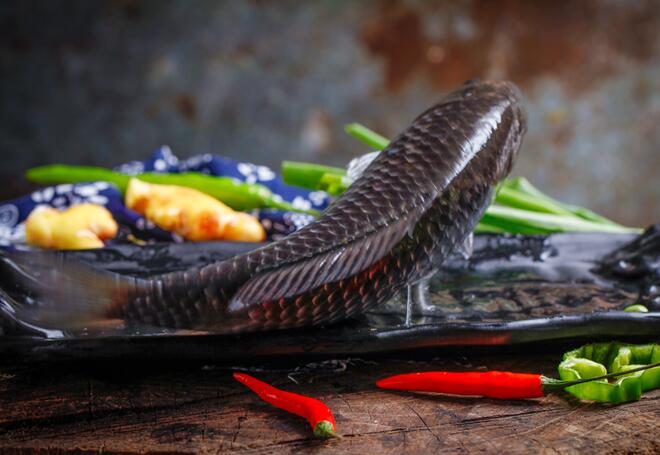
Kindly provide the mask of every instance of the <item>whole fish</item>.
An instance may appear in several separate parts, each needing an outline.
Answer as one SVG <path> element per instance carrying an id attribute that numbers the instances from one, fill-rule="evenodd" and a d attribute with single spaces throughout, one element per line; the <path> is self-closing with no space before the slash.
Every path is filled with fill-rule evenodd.
<path id="1" fill-rule="evenodd" d="M 77 328 L 108 320 L 121 320 L 128 324 L 230 333 L 289 328 L 328 323 L 355 315 L 384 302 L 430 274 L 470 235 L 492 199 L 495 186 L 510 172 L 526 129 L 526 118 L 519 91 L 511 82 L 470 81 L 445 97 L 442 101 L 422 114 L 367 166 L 354 183 L 316 220 L 282 240 L 224 261 L 181 272 L 175 272 L 144 279 L 102 273 L 71 263 L 53 264 L 55 279 L 45 280 L 38 304 L 18 311 L 18 317 L 38 326 L 60 329 Z"/>

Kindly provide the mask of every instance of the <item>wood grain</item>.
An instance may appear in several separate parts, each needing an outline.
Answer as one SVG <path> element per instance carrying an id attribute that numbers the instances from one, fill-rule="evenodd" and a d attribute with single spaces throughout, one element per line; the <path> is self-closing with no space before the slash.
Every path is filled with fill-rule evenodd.
<path id="1" fill-rule="evenodd" d="M 449 453 L 660 453 L 660 390 L 645 394 L 640 402 L 617 406 L 583 403 L 561 396 L 552 396 L 537 400 L 501 401 L 486 399 L 382 392 L 372 386 L 375 379 L 392 373 L 431 369 L 494 369 L 545 373 L 552 376 L 560 354 L 528 355 L 490 355 L 474 353 L 467 357 L 444 354 L 438 358 L 357 360 L 344 360 L 304 365 L 288 369 L 257 371 L 252 374 L 290 390 L 311 395 L 326 401 L 335 413 L 342 439 L 323 442 L 313 440 L 305 421 L 266 405 L 231 379 L 227 367 L 113 364 L 59 367 L 11 366 L 0 367 L 0 451 L 4 453 L 58 453 L 143 452 L 220 453 L 236 450 L 245 453 L 420 453 L 438 452 Z"/>

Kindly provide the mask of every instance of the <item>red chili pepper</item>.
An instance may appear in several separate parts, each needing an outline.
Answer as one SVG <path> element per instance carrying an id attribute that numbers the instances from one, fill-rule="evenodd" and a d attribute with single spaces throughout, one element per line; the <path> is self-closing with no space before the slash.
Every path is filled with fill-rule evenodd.
<path id="1" fill-rule="evenodd" d="M 660 365 L 656 363 L 625 371 L 618 372 L 592 378 L 581 379 L 573 381 L 562 381 L 535 374 L 516 373 L 495 371 L 485 372 L 421 372 L 397 375 L 382 379 L 376 382 L 377 386 L 384 389 L 443 393 L 459 395 L 470 395 L 504 399 L 529 398 L 541 397 L 550 392 L 562 390 L 576 384 L 611 378 L 651 368 Z"/>
<path id="2" fill-rule="evenodd" d="M 388 389 L 444 393 L 460 395 L 475 395 L 496 398 L 525 398 L 540 397 L 544 395 L 542 384 L 542 376 L 534 374 L 524 374 L 494 371 L 486 372 L 449 372 L 441 371 L 437 372 L 411 373 L 393 376 L 377 381 L 376 385 L 381 388 Z"/>
<path id="3" fill-rule="evenodd" d="M 255 378 L 246 374 L 234 372 L 233 377 L 256 393 L 261 399 L 279 408 L 302 417 L 306 418 L 312 427 L 314 435 L 319 438 L 324 438 L 339 437 L 336 432 L 336 423 L 333 415 L 330 409 L 322 402 L 313 398 L 281 390 Z"/>

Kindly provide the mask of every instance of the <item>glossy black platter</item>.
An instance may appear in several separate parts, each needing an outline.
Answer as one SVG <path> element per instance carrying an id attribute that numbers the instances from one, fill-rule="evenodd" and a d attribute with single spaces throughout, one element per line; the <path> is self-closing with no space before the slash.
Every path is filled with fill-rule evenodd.
<path id="1" fill-rule="evenodd" d="M 546 237 L 535 236 L 481 235 L 475 238 L 474 252 L 470 259 L 454 256 L 431 282 L 428 295 L 431 305 L 423 314 L 415 314 L 411 324 L 405 325 L 405 299 L 396 299 L 357 318 L 326 326 L 232 336 L 135 328 L 91 335 L 46 332 L 26 326 L 12 319 L 10 302 L 25 298 L 12 270 L 12 255 L 0 255 L 0 360 L 118 359 L 198 359 L 231 360 L 295 355 L 348 356 L 395 351 L 454 346 L 520 345 L 526 343 L 554 343 L 572 340 L 609 339 L 660 339 L 660 228 L 654 225 L 639 236 L 614 234 L 559 234 Z M 145 275 L 183 269 L 221 259 L 255 248 L 254 244 L 218 242 L 201 244 L 120 245 L 97 250 L 58 253 L 87 263 L 94 267 L 126 274 Z M 624 307 L 640 302 L 649 308 L 649 313 L 623 312 Z"/>

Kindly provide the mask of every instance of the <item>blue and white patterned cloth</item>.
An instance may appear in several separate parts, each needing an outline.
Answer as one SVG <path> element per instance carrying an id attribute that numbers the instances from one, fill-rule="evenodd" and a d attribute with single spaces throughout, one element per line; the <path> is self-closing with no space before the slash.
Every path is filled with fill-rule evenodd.
<path id="1" fill-rule="evenodd" d="M 25 243 L 24 221 L 35 207 L 42 205 L 60 209 L 76 204 L 88 202 L 106 206 L 120 226 L 120 234 L 114 242 L 123 242 L 129 233 L 137 238 L 149 241 L 183 241 L 180 237 L 161 229 L 124 205 L 121 193 L 112 185 L 105 182 L 91 182 L 78 184 L 62 184 L 44 188 L 24 197 L 0 203 L 0 248 L 18 248 Z M 211 175 L 231 177 L 243 182 L 263 184 L 269 188 L 274 194 L 291 203 L 295 208 L 324 210 L 331 200 L 324 191 L 310 191 L 285 184 L 270 168 L 211 155 L 198 155 L 185 160 L 179 160 L 166 145 L 155 151 L 148 160 L 131 162 L 117 167 L 117 171 L 133 175 L 143 172 L 175 173 L 193 171 Z M 252 213 L 259 218 L 267 233 L 268 239 L 275 240 L 293 232 L 311 221 L 313 217 L 305 214 L 278 210 L 258 210 Z"/>

